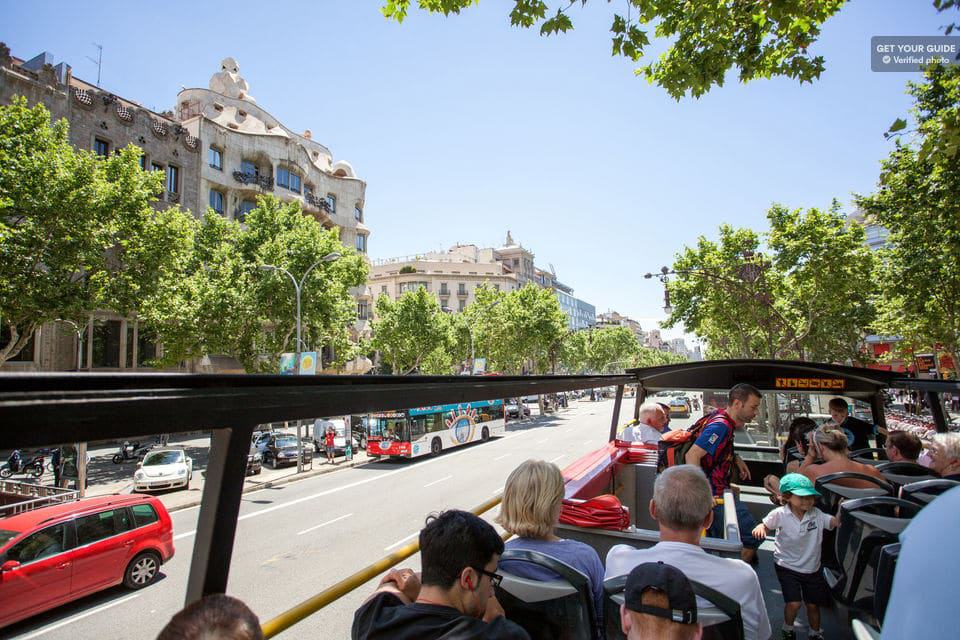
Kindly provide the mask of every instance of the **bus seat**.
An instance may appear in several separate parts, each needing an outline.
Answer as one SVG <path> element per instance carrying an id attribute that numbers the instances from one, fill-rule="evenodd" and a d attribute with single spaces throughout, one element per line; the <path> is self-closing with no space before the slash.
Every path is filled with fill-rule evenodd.
<path id="1" fill-rule="evenodd" d="M 739 523 L 736 512 L 736 505 L 733 492 L 727 489 L 723 494 L 724 498 L 723 512 L 724 516 L 724 539 L 729 542 L 741 542 Z"/>
<path id="2" fill-rule="evenodd" d="M 703 640 L 743 640 L 744 636 L 741 608 L 738 602 L 699 582 L 690 580 L 691 585 L 696 595 L 709 602 L 712 606 L 704 607 L 698 606 L 698 621 L 703 627 Z M 613 577 L 604 581 L 605 601 L 604 613 L 606 640 L 622 640 L 626 637 L 621 628 L 620 617 L 620 607 L 624 602 L 624 592 L 627 575 Z"/>
<path id="3" fill-rule="evenodd" d="M 901 546 L 899 542 L 881 547 L 877 564 L 874 594 L 874 605 L 873 614 L 877 622 L 882 625 L 891 592 L 895 570 Z"/>
<path id="4" fill-rule="evenodd" d="M 905 500 L 924 506 L 941 494 L 957 486 L 960 486 L 960 482 L 946 479 L 933 479 L 931 480 L 923 480 L 917 481 L 904 485 L 900 488 L 900 497 Z"/>
<path id="5" fill-rule="evenodd" d="M 887 461 L 886 451 L 882 448 L 866 448 L 853 451 L 848 454 L 849 458 L 859 463 L 874 465 Z"/>
<path id="6" fill-rule="evenodd" d="M 896 543 L 900 534 L 920 508 L 914 504 L 894 497 L 868 497 L 844 502 L 840 508 L 840 522 L 836 532 L 835 553 L 839 569 L 824 567 L 824 576 L 836 599 L 845 605 L 872 613 L 875 579 L 880 548 L 888 544 Z"/>
<path id="7" fill-rule="evenodd" d="M 939 478 L 939 474 L 928 468 L 916 463 L 901 461 L 899 462 L 883 462 L 876 465 L 876 469 L 898 490 L 901 486 L 917 481 L 930 480 Z"/>
<path id="8" fill-rule="evenodd" d="M 894 491 L 893 486 L 888 482 L 866 474 L 854 472 L 838 472 L 819 477 L 815 483 L 816 490 L 821 494 L 820 507 L 823 512 L 832 514 L 836 513 L 838 503 L 841 498 L 848 500 L 871 497 L 893 496 Z M 866 488 L 857 488 L 845 486 L 836 482 L 845 479 L 863 480 L 877 486 Z"/>
<path id="9" fill-rule="evenodd" d="M 501 568 L 497 571 L 503 578 L 496 590 L 496 596 L 503 608 L 507 618 L 523 627 L 534 640 L 592 640 L 599 637 L 600 627 L 594 609 L 594 601 L 589 579 L 584 574 L 563 562 L 545 554 L 533 551 L 507 549 L 500 558 Z M 508 572 L 511 562 L 527 562 L 546 569 L 558 576 L 556 580 L 540 580 L 524 578 Z"/>
<path id="10" fill-rule="evenodd" d="M 854 640 L 880 640 L 880 632 L 858 619 L 854 619 L 851 624 Z"/>

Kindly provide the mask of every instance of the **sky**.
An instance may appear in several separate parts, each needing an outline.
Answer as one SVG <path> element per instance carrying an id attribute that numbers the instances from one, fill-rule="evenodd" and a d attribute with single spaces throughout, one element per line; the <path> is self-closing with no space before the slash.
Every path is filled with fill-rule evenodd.
<path id="1" fill-rule="evenodd" d="M 575 31 L 548 38 L 509 25 L 509 2 L 487 0 L 455 17 L 435 16 L 413 9 L 402 25 L 383 18 L 378 0 L 207 3 L 170 0 L 155 6 L 126 1 L 68 2 L 0 0 L 0 37 L 17 57 L 28 59 L 45 50 L 71 65 L 75 76 L 96 82 L 96 43 L 103 46 L 102 88 L 159 111 L 172 109 L 181 87 L 205 87 L 225 56 L 235 57 L 257 103 L 294 131 L 307 130 L 366 181 L 365 224 L 370 227 L 369 254 L 373 259 L 415 254 L 463 243 L 500 247 L 509 229 L 514 239 L 534 252 L 537 266 L 549 269 L 599 311 L 616 310 L 653 329 L 664 317 L 662 285 L 641 275 L 672 263 L 674 255 L 703 235 L 714 239 L 721 223 L 766 230 L 765 212 L 774 201 L 792 208 L 828 207 L 835 198 L 850 212 L 852 195 L 874 190 L 881 161 L 893 147 L 882 135 L 910 106 L 904 83 L 921 78 L 918 73 L 877 73 L 870 71 L 870 37 L 880 35 L 941 35 L 940 27 L 955 16 L 935 12 L 931 0 L 853 0 L 827 22 L 811 52 L 826 57 L 826 70 L 818 81 L 805 85 L 783 78 L 740 84 L 735 77 L 699 99 L 672 100 L 664 90 L 633 75 L 634 63 L 610 56 L 610 22 L 619 5 L 596 0 L 570 9 Z"/>

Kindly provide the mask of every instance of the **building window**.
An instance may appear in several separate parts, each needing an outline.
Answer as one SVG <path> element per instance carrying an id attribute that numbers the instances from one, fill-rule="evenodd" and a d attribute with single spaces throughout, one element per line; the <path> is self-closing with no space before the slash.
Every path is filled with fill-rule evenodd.
<path id="1" fill-rule="evenodd" d="M 256 202 L 245 198 L 240 204 L 235 215 L 235 220 L 242 223 L 245 219 L 248 213 L 256 207 Z"/>
<path id="2" fill-rule="evenodd" d="M 170 193 L 179 193 L 179 167 L 170 164 L 167 168 L 166 190 Z"/>
<path id="3" fill-rule="evenodd" d="M 34 362 L 35 338 L 36 334 L 34 334 L 20 352 L 14 356 L 8 358 L 8 362 Z M 0 330 L 0 349 L 5 348 L 10 341 L 11 337 L 11 331 L 5 323 Z"/>
<path id="4" fill-rule="evenodd" d="M 145 154 L 141 154 L 140 159 L 139 157 L 139 162 L 141 170 L 146 171 L 147 165 L 147 159 Z"/>
<path id="5" fill-rule="evenodd" d="M 464 283 L 459 283 L 458 286 L 458 294 L 459 296 L 463 296 L 467 295 L 467 291 L 466 286 Z"/>
<path id="6" fill-rule="evenodd" d="M 448 287 L 446 282 L 442 282 L 440 286 L 440 295 L 444 296 L 449 295 Z"/>
<path id="7" fill-rule="evenodd" d="M 360 206 L 356 204 L 355 209 L 355 220 L 363 222 L 362 221 L 362 210 Z"/>
<path id="8" fill-rule="evenodd" d="M 449 311 L 449 299 L 441 296 L 440 301 L 441 310 Z"/>
<path id="9" fill-rule="evenodd" d="M 154 171 L 164 171 L 164 166 L 155 162 L 154 162 L 152 163 L 151 164 L 151 170 Z"/>
<path id="10" fill-rule="evenodd" d="M 356 250 L 362 253 L 366 253 L 367 249 L 367 236 L 359 233 L 356 237 Z"/>
<path id="11" fill-rule="evenodd" d="M 369 316 L 369 312 L 368 303 L 365 301 L 359 301 L 357 307 L 357 318 L 360 320 L 367 320 Z"/>
<path id="12" fill-rule="evenodd" d="M 289 190 L 299 193 L 301 192 L 301 179 L 299 175 L 287 168 L 281 167 L 277 169 L 276 184 Z"/>
<path id="13" fill-rule="evenodd" d="M 218 190 L 211 189 L 209 195 L 209 205 L 218 215 L 223 215 L 224 209 L 224 194 Z"/>
<path id="14" fill-rule="evenodd" d="M 209 165 L 211 168 L 222 171 L 223 164 L 222 163 L 222 151 L 218 148 L 211 145 L 209 149 L 208 157 Z"/>
<path id="15" fill-rule="evenodd" d="M 388 289 L 387 285 L 382 285 L 381 288 L 381 294 L 383 295 L 387 295 Z"/>
<path id="16" fill-rule="evenodd" d="M 417 281 L 411 282 L 400 283 L 398 287 L 400 296 L 405 293 L 415 291 L 421 287 L 429 292 L 430 289 L 428 283 L 424 281 Z"/>
<path id="17" fill-rule="evenodd" d="M 466 306 L 466 300 L 464 299 L 460 299 L 459 302 L 459 311 L 462 312 L 465 310 Z"/>
<path id="18" fill-rule="evenodd" d="M 493 286 L 495 290 L 499 292 L 500 290 L 500 285 L 498 284 L 494 284 Z"/>
<path id="19" fill-rule="evenodd" d="M 248 175 L 259 176 L 260 174 L 259 166 L 253 162 L 248 160 L 243 160 L 241 163 L 241 172 Z"/>
<path id="20" fill-rule="evenodd" d="M 336 197 L 331 194 L 327 194 L 325 200 L 328 206 L 329 212 L 331 214 L 336 214 Z"/>
<path id="21" fill-rule="evenodd" d="M 91 364 L 93 368 L 120 368 L 120 353 L 121 321 L 113 320 L 95 319 L 93 326 L 92 353 Z"/>
<path id="22" fill-rule="evenodd" d="M 110 145 L 108 141 L 99 138 L 95 138 L 94 143 L 94 150 L 97 155 L 103 157 L 107 157 L 109 154 Z"/>

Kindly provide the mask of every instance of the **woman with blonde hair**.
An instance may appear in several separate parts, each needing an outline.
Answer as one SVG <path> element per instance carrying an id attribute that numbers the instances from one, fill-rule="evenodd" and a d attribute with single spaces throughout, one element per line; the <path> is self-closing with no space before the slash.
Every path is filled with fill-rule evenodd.
<path id="1" fill-rule="evenodd" d="M 604 568 L 595 550 L 591 547 L 579 541 L 560 538 L 554 534 L 554 527 L 558 523 L 564 494 L 564 482 L 560 470 L 555 464 L 539 460 L 527 460 L 519 465 L 508 477 L 504 489 L 500 512 L 496 520 L 506 531 L 516 536 L 505 544 L 506 550 L 526 550 L 539 552 L 561 561 L 587 576 L 594 596 L 595 611 L 602 630 Z M 530 579 L 541 580 L 550 580 L 558 577 L 547 569 L 522 561 L 502 560 L 499 567 L 511 574 Z"/>

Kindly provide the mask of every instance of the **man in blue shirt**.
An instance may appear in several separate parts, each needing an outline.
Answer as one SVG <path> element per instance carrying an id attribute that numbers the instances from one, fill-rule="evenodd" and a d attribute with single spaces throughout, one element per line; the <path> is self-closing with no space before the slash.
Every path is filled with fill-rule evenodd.
<path id="1" fill-rule="evenodd" d="M 724 534 L 723 507 L 722 500 L 723 492 L 731 486 L 734 464 L 743 479 L 750 480 L 750 473 L 746 465 L 734 452 L 734 429 L 742 428 L 756 417 L 762 397 L 760 391 L 751 385 L 742 383 L 734 386 L 728 396 L 729 403 L 727 409 L 719 411 L 706 425 L 686 454 L 685 463 L 701 467 L 706 475 L 717 503 L 714 510 L 713 524 L 707 532 L 708 536 L 722 538 Z M 735 495 L 735 504 L 743 548 L 740 555 L 745 562 L 754 562 L 759 542 L 750 533 L 757 524 L 748 510 Z"/>

